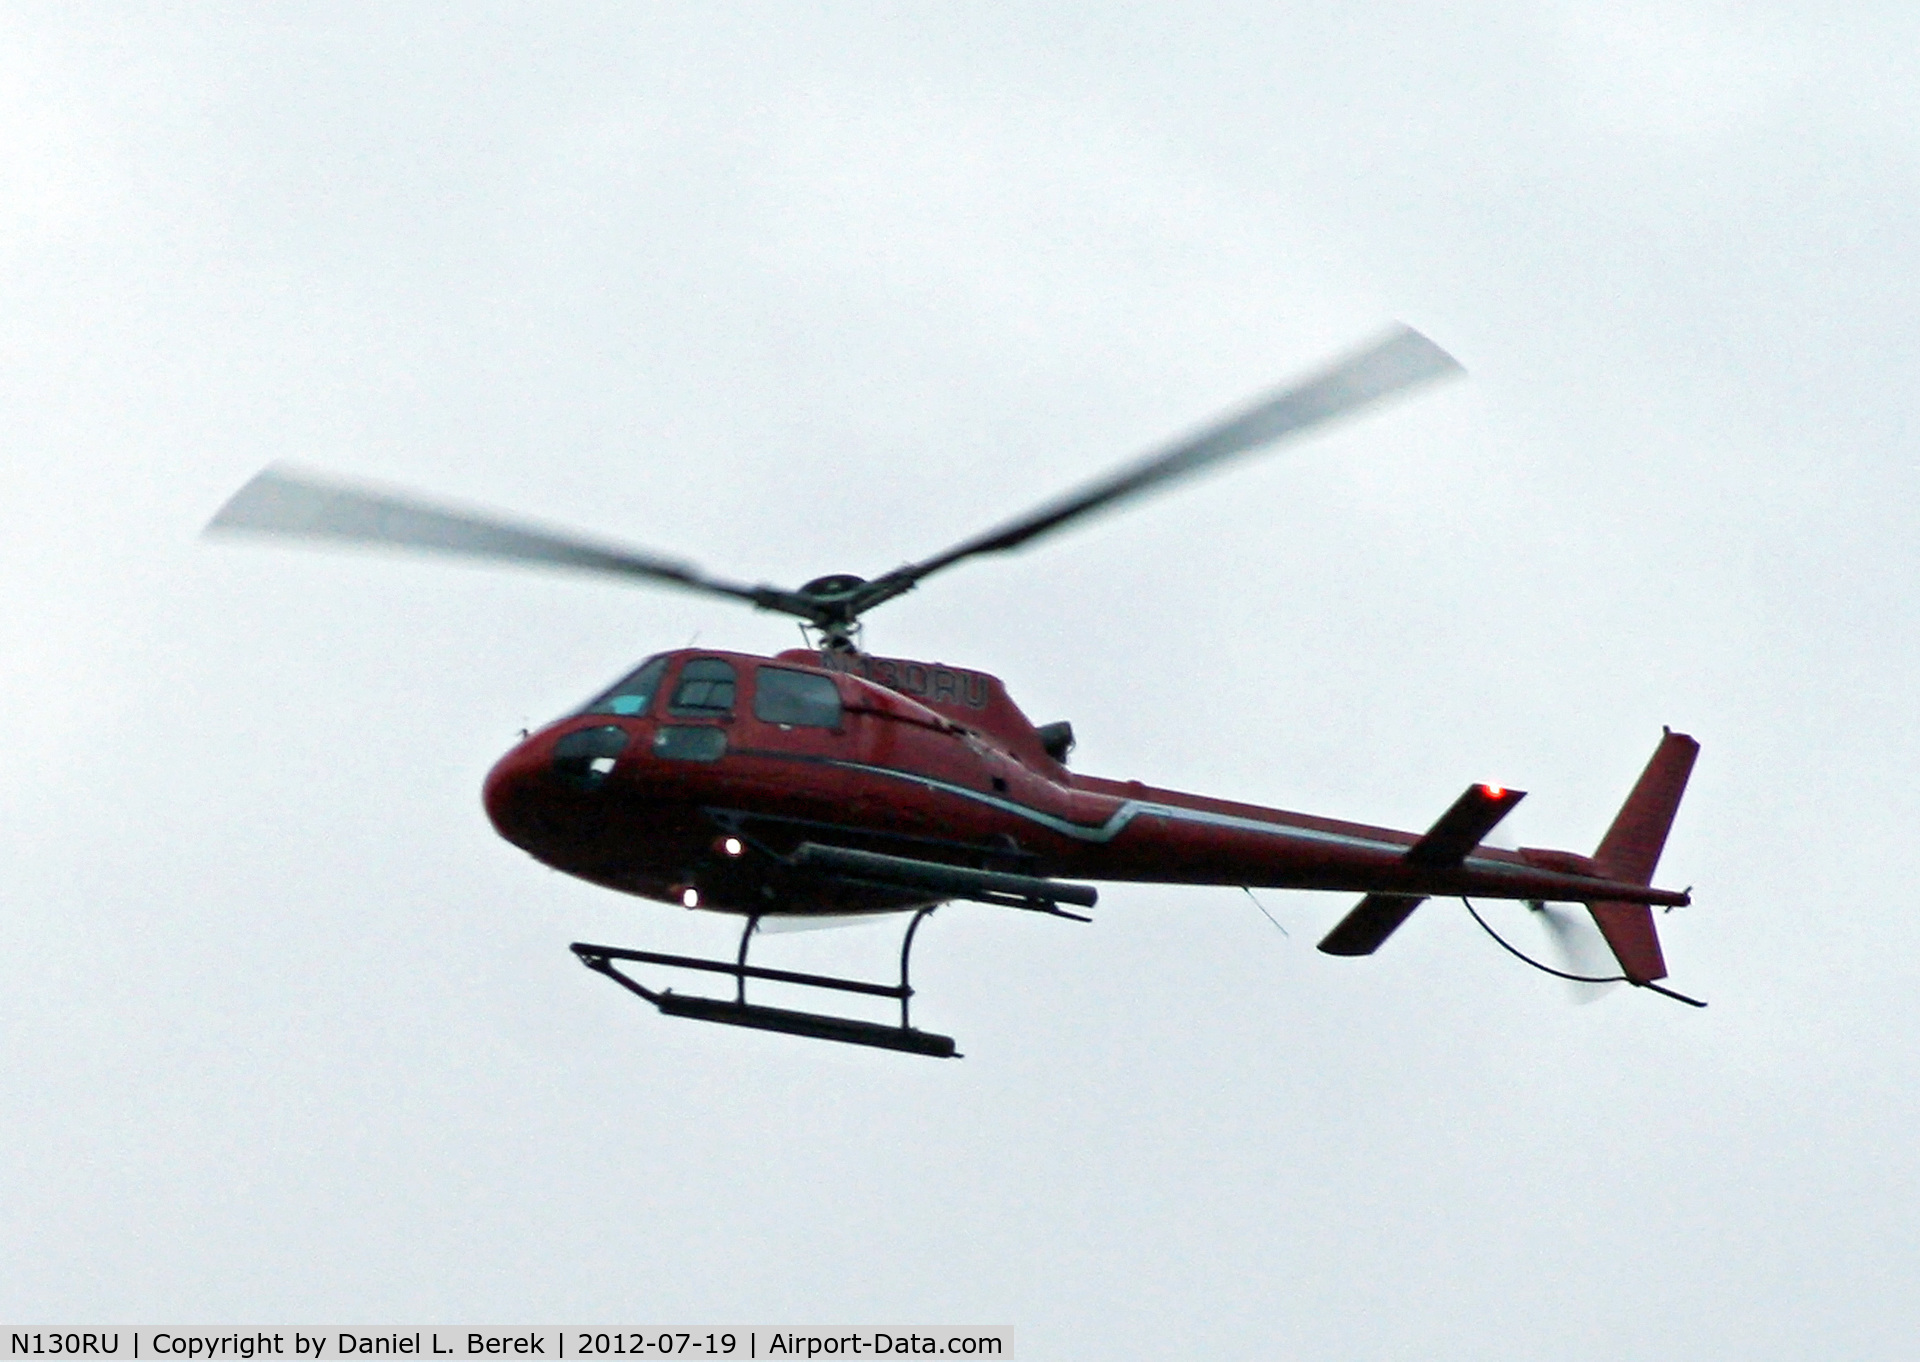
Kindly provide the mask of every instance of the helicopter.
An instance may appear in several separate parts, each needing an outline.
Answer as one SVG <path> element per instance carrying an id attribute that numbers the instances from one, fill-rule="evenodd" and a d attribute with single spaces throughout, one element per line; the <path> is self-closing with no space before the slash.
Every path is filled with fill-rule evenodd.
<path id="1" fill-rule="evenodd" d="M 957 899 L 1088 922 L 1100 881 L 1352 892 L 1363 896 L 1318 944 L 1326 955 L 1374 954 L 1426 899 L 1445 896 L 1585 906 L 1620 971 L 1604 977 L 1558 971 L 1497 940 L 1536 968 L 1593 983 L 1624 981 L 1698 1007 L 1706 1004 L 1671 989 L 1651 908 L 1688 905 L 1691 891 L 1654 888 L 1652 878 L 1699 749 L 1692 737 L 1668 730 L 1594 853 L 1486 844 L 1524 792 L 1476 783 L 1419 834 L 1090 776 L 1067 766 L 1075 738 L 1069 722 L 1032 723 L 996 676 L 970 668 L 871 654 L 860 646 L 863 617 L 937 573 L 974 557 L 1011 551 L 1189 477 L 1317 429 L 1462 369 L 1452 357 L 1413 327 L 1400 326 L 1222 420 L 930 557 L 869 579 L 836 572 L 791 589 L 725 580 L 678 561 L 536 525 L 274 465 L 235 492 L 206 529 L 420 550 L 591 573 L 708 594 L 799 619 L 806 645 L 769 656 L 693 646 L 655 654 L 579 709 L 527 734 L 491 768 L 482 788 L 484 809 L 500 836 L 547 866 L 623 894 L 745 919 L 736 952 L 722 960 L 576 941 L 575 957 L 667 1015 L 937 1057 L 958 1056 L 955 1039 L 913 1025 L 909 965 L 916 932 L 931 911 Z M 806 973 L 749 963 L 749 946 L 763 922 L 883 915 L 905 915 L 897 983 Z M 899 1023 L 749 1002 L 749 981 L 884 999 L 899 1006 Z M 635 967 L 730 978 L 731 997 L 644 982 Z"/>

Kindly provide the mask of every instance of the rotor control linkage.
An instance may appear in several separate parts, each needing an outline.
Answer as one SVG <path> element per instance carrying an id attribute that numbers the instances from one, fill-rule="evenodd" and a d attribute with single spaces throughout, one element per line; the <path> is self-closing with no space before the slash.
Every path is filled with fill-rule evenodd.
<path id="1" fill-rule="evenodd" d="M 576 942 L 570 947 L 580 962 L 656 1006 L 662 1014 L 944 1058 L 959 1057 L 954 1038 L 917 1029 L 910 1025 L 908 963 L 918 925 L 933 909 L 917 910 L 902 939 L 900 983 L 885 984 L 748 965 L 745 957 L 760 918 L 748 918 L 736 961 L 724 961 Z M 897 999 L 901 1007 L 901 1024 L 894 1026 L 836 1015 L 811 1013 L 748 1003 L 745 982 L 750 979 Z M 616 960 L 729 975 L 737 981 L 736 997 L 730 1000 L 651 989 L 615 967 Z"/>

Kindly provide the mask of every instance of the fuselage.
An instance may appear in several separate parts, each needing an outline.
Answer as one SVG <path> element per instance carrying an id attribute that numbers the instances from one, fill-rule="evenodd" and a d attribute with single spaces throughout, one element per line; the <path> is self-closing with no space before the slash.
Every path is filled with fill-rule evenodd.
<path id="1" fill-rule="evenodd" d="M 1083 775 L 1064 766 L 1059 735 L 1036 730 L 995 678 L 982 672 L 899 659 L 795 650 L 770 658 L 706 649 L 659 654 L 585 708 L 534 733 L 501 759 L 485 781 L 485 806 L 500 835 L 556 869 L 616 890 L 686 906 L 747 914 L 891 911 L 927 902 L 924 894 L 827 876 L 789 861 L 797 845 L 813 842 L 986 869 L 1057 878 L 1580 901 L 1603 897 L 1653 903 L 1685 902 L 1683 895 L 1602 880 L 1570 853 L 1478 849 L 1457 867 L 1433 870 L 1403 859 L 1419 835 Z"/>

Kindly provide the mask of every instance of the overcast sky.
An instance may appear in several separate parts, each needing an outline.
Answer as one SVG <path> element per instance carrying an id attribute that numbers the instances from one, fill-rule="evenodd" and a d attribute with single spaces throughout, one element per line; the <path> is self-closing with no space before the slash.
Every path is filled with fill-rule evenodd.
<path id="1" fill-rule="evenodd" d="M 1920 973 L 1906 850 L 1915 821 L 1916 194 L 1920 20 L 1912 6 L 1612 4 L 961 6 L 6 6 L 0 10 L 0 829 L 0 1316 L 24 1324 L 1010 1324 L 1022 1358 L 1900 1358 L 1920 1335 Z M 1025 552 L 953 570 L 869 619 L 870 647 L 994 671 L 1035 720 L 1072 719 L 1080 770 L 1417 829 L 1477 779 L 1531 790 L 1511 829 L 1524 842 L 1590 851 L 1667 723 L 1704 744 L 1659 877 L 1697 900 L 1660 921 L 1675 986 L 1712 1000 L 1704 1013 L 1625 989 L 1585 1006 L 1497 950 L 1454 903 L 1429 904 L 1372 960 L 1313 951 L 1350 896 L 1265 894 L 1285 937 L 1235 890 L 1107 889 L 1092 927 L 954 905 L 920 934 L 916 1018 L 967 1052 L 949 1064 L 664 1019 L 576 965 L 570 940 L 726 951 L 731 926 L 552 875 L 490 832 L 478 786 L 500 752 L 652 651 L 689 642 L 772 652 L 795 639 L 784 618 L 577 577 L 199 539 L 200 526 L 263 463 L 283 459 L 577 527 L 752 581 L 877 572 L 944 546 L 1211 417 L 1401 318 L 1457 354 L 1469 377 Z M 768 938 L 768 962 L 884 971 L 889 929 Z"/>

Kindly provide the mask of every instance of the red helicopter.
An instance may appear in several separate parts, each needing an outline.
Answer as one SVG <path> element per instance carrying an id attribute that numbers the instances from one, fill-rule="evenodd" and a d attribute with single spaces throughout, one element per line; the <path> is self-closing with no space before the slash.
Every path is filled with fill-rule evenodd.
<path id="1" fill-rule="evenodd" d="M 1543 969 L 1594 982 L 1621 980 L 1702 1007 L 1656 982 L 1667 974 L 1650 907 L 1687 905 L 1690 894 L 1650 885 L 1699 745 L 1669 730 L 1594 854 L 1482 845 L 1523 792 L 1474 784 L 1422 835 L 1087 776 L 1066 766 L 1074 740 L 1069 723 L 1032 724 L 993 675 L 965 668 L 871 655 L 858 647 L 862 616 L 937 572 L 976 555 L 1010 551 L 1083 518 L 1460 369 L 1421 333 L 1403 327 L 1220 423 L 944 552 L 873 578 L 825 575 L 794 590 L 719 580 L 681 562 L 272 467 L 237 492 L 207 528 L 415 548 L 608 574 L 724 596 L 799 618 L 811 645 L 768 657 L 692 647 L 656 655 L 581 709 L 525 737 L 485 778 L 484 806 L 500 835 L 550 867 L 626 894 L 745 917 L 737 953 L 726 961 L 575 942 L 578 959 L 671 1015 L 944 1057 L 956 1055 L 955 1040 L 911 1025 L 908 965 L 916 929 L 933 909 L 956 898 L 1080 919 L 1097 899 L 1089 880 L 1359 892 L 1363 897 L 1319 945 L 1328 955 L 1370 955 L 1430 896 L 1585 904 L 1621 971 L 1605 978 Z M 762 918 L 907 913 L 897 984 L 802 973 L 747 963 L 748 948 Z M 897 1000 L 899 1024 L 749 1003 L 749 979 Z M 638 965 L 731 977 L 731 998 L 649 987 L 620 967 Z"/>

